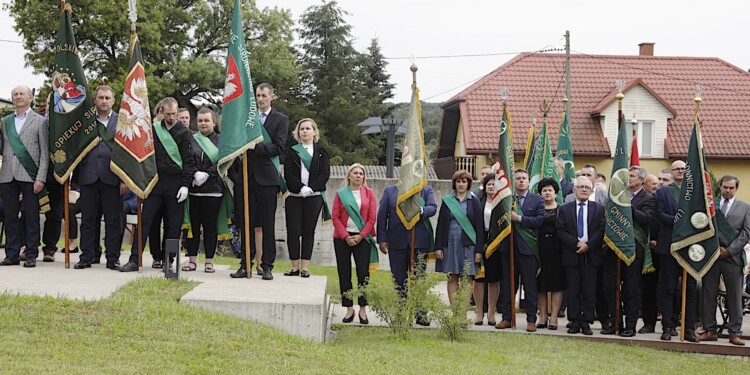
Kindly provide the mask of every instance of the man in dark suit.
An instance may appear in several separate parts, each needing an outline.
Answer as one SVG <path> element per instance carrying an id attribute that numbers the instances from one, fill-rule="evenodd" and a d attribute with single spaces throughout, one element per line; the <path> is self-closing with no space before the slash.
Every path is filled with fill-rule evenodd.
<path id="1" fill-rule="evenodd" d="M 717 341 L 716 309 L 719 290 L 720 277 L 723 277 L 726 290 L 726 303 L 728 315 L 729 342 L 735 345 L 744 346 L 745 342 L 741 339 L 742 333 L 743 312 L 742 299 L 743 267 L 746 262 L 743 255 L 745 246 L 750 240 L 750 205 L 735 198 L 739 185 L 739 179 L 732 175 L 725 175 L 719 181 L 721 196 L 715 200 L 715 205 L 726 218 L 729 228 L 723 227 L 721 223 L 717 229 L 719 233 L 720 251 L 719 257 L 702 279 L 701 298 L 703 309 L 702 323 L 705 331 L 697 337 L 701 341 Z M 725 232 L 731 233 L 735 238 L 731 241 L 725 236 Z"/>
<path id="2" fill-rule="evenodd" d="M 399 292 L 404 296 L 406 283 L 411 262 L 411 230 L 406 230 L 396 211 L 396 206 L 398 195 L 398 185 L 392 185 L 385 188 L 378 208 L 376 233 L 380 251 L 384 254 L 388 254 L 391 272 Z M 418 259 L 422 260 L 421 266 L 423 272 L 426 266 L 426 256 L 428 252 L 435 249 L 430 249 L 433 234 L 429 218 L 435 215 L 437 207 L 431 186 L 427 185 L 421 189 L 420 196 L 422 201 L 420 219 L 414 226 L 414 251 L 415 257 L 414 261 L 415 267 L 420 264 Z M 418 316 L 417 323 L 421 325 L 429 325 L 429 321 Z"/>
<path id="3" fill-rule="evenodd" d="M 40 239 L 39 200 L 35 195 L 43 190 L 49 164 L 48 123 L 46 119 L 32 110 L 30 106 L 33 99 L 31 89 L 25 86 L 17 86 L 12 91 L 12 99 L 15 109 L 14 113 L 3 118 L 1 137 L 2 166 L 0 170 L 0 190 L 3 196 L 6 231 L 6 258 L 0 262 L 0 266 L 20 265 L 19 255 L 21 244 L 21 225 L 18 215 L 20 207 L 19 198 L 23 195 L 23 212 L 26 243 L 26 259 L 23 266 L 28 268 L 35 267 Z M 25 156 L 19 156 L 11 143 L 8 132 L 13 130 L 17 133 L 18 145 L 25 150 Z M 23 165 L 21 157 L 38 169 L 33 176 Z"/>
<path id="4" fill-rule="evenodd" d="M 536 244 L 529 244 L 525 241 L 518 228 L 530 229 L 535 231 L 542 225 L 544 218 L 544 201 L 542 197 L 529 191 L 529 179 L 528 172 L 523 169 L 517 169 L 514 173 L 514 180 L 516 205 L 521 208 L 521 215 L 511 211 L 511 220 L 514 225 L 514 248 L 509 250 L 509 241 L 504 241 L 500 248 L 503 271 L 503 287 L 510 286 L 511 277 L 517 280 L 520 273 L 524 288 L 526 304 L 525 309 L 527 317 L 527 331 L 536 332 L 537 294 L 536 273 L 540 265 L 536 254 L 539 249 L 532 249 Z M 511 313 L 510 304 L 515 302 L 515 290 L 512 295 L 507 292 L 502 292 L 502 321 L 496 324 L 497 329 L 511 328 Z M 511 276 L 510 267 L 510 251 L 514 251 L 514 272 Z M 520 285 L 515 283 L 516 292 Z"/>
<path id="5" fill-rule="evenodd" d="M 253 150 L 248 151 L 248 170 L 239 172 L 235 187 L 235 212 L 235 216 L 238 220 L 239 227 L 244 227 L 244 207 L 242 185 L 242 173 L 247 173 L 248 177 L 249 202 L 251 233 L 251 257 L 258 255 L 261 261 L 262 275 L 263 280 L 273 280 L 272 271 L 276 257 L 275 236 L 275 217 L 278 195 L 280 191 L 281 179 L 280 173 L 273 161 L 281 155 L 284 149 L 288 133 L 288 116 L 270 107 L 272 102 L 276 98 L 273 87 L 267 83 L 262 83 L 256 87 L 256 97 L 260 121 L 268 134 L 270 141 L 256 144 Z M 253 265 L 246 265 L 244 252 L 246 240 L 245 231 L 241 230 L 242 250 L 240 268 L 229 276 L 233 278 L 245 278 L 249 268 Z"/>
<path id="6" fill-rule="evenodd" d="M 605 256 L 605 278 L 609 310 L 614 316 L 616 304 L 616 292 L 621 287 L 616 282 L 617 267 L 620 266 L 622 286 L 622 300 L 624 304 L 624 312 L 626 316 L 625 326 L 620 325 L 620 335 L 624 337 L 635 337 L 635 330 L 642 299 L 641 288 L 641 280 L 645 251 L 650 251 L 648 238 L 651 217 L 655 214 L 656 204 L 654 196 L 646 192 L 644 188 L 644 183 L 647 173 L 645 169 L 633 165 L 629 170 L 629 187 L 632 216 L 634 222 L 636 251 L 635 259 L 629 266 L 622 262 L 617 262 L 618 256 L 612 251 L 606 251 Z M 612 326 L 601 331 L 602 334 L 614 334 L 616 329 Z"/>
<path id="7" fill-rule="evenodd" d="M 101 255 L 99 232 L 101 218 L 103 213 L 105 224 L 106 268 L 113 270 L 118 270 L 120 266 L 119 260 L 122 237 L 122 204 L 115 204 L 122 201 L 122 195 L 128 190 L 126 185 L 110 170 L 111 154 L 110 146 L 100 139 L 99 143 L 81 162 L 76 171 L 76 178 L 80 187 L 81 213 L 81 247 L 82 253 L 79 261 L 73 268 L 78 269 L 90 268 L 92 263 L 99 263 Z M 114 92 L 111 87 L 105 85 L 97 87 L 94 100 L 97 110 L 96 119 L 98 127 L 106 127 L 106 132 L 113 135 L 116 133 L 118 115 L 111 110 L 114 104 Z"/>
<path id="8" fill-rule="evenodd" d="M 192 183 L 195 170 L 191 148 L 191 134 L 188 128 L 181 124 L 177 118 L 178 101 L 170 96 L 162 100 L 162 108 L 163 120 L 159 123 L 154 124 L 154 137 L 156 165 L 159 179 L 148 198 L 143 202 L 142 214 L 142 222 L 143 228 L 150 228 L 162 210 L 166 211 L 164 235 L 165 239 L 179 239 L 184 215 L 184 203 L 188 195 L 188 188 Z M 138 270 L 138 242 L 135 242 L 128 263 L 119 268 L 121 272 L 130 272 Z M 156 254 L 152 253 L 155 258 L 151 268 L 161 268 L 171 263 L 172 259 L 164 259 L 164 251 Z M 121 199 L 118 195 L 118 200 L 109 204 L 121 206 Z M 136 239 L 145 247 L 146 237 L 144 237 Z"/>
<path id="9" fill-rule="evenodd" d="M 581 332 L 586 335 L 593 335 L 590 324 L 594 319 L 594 308 L 596 295 L 597 271 L 603 265 L 604 257 L 602 249 L 605 222 L 604 205 L 588 200 L 594 184 L 588 177 L 580 176 L 575 180 L 574 187 L 575 201 L 566 203 L 559 208 L 557 220 L 557 234 L 561 242 L 562 262 L 565 269 L 568 292 L 568 318 L 571 322 L 568 333 L 574 334 Z"/>
<path id="10" fill-rule="evenodd" d="M 677 200 L 680 194 L 681 185 L 683 181 L 686 162 L 678 160 L 673 162 L 671 170 L 673 182 L 657 190 L 656 195 L 657 211 L 656 216 L 660 225 L 656 251 L 659 257 L 659 291 L 658 306 L 662 316 L 662 322 L 663 332 L 660 339 L 670 341 L 672 336 L 676 336 L 676 322 L 673 318 L 674 308 L 673 302 L 679 278 L 682 274 L 682 269 L 671 253 L 672 234 L 674 219 L 677 209 Z M 685 339 L 691 342 L 697 342 L 694 332 L 694 327 L 696 319 L 697 301 L 697 295 L 696 282 L 694 278 L 688 276 L 687 280 L 686 301 L 685 328 L 686 326 Z"/>

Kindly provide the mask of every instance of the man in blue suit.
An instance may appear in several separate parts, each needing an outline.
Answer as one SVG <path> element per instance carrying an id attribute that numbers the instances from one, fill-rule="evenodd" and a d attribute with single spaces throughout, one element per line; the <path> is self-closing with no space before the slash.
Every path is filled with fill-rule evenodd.
<path id="1" fill-rule="evenodd" d="M 525 309 L 527 317 L 527 331 L 536 332 L 537 294 L 536 273 L 540 265 L 536 254 L 538 249 L 532 249 L 536 244 L 526 244 L 519 229 L 535 230 L 542 226 L 544 218 L 544 201 L 542 197 L 529 191 L 529 176 L 527 171 L 523 169 L 517 169 L 514 173 L 515 196 L 516 204 L 521 210 L 521 216 L 514 212 L 510 213 L 514 226 L 513 234 L 514 238 L 514 261 L 515 265 L 513 277 L 516 281 L 520 273 L 524 287 L 526 305 Z M 496 325 L 497 329 L 511 328 L 511 321 L 510 304 L 515 302 L 515 290 L 512 295 L 507 292 L 502 292 L 502 310 L 503 320 Z M 503 287 L 508 288 L 511 280 L 509 243 L 506 239 L 500 247 L 503 271 Z M 518 290 L 518 282 L 514 287 Z"/>
<path id="2" fill-rule="evenodd" d="M 686 166 L 684 161 L 678 160 L 673 162 L 671 170 L 673 182 L 656 190 L 656 217 L 659 222 L 660 226 L 656 249 L 660 261 L 658 281 L 659 289 L 658 293 L 659 297 L 657 303 L 662 316 L 662 322 L 663 332 L 660 340 L 668 341 L 677 334 L 676 329 L 676 322 L 673 317 L 674 313 L 674 306 L 673 301 L 679 278 L 682 274 L 682 269 L 671 253 L 672 234 L 674 219 L 677 209 L 677 200 L 679 196 Z M 685 304 L 686 302 L 685 327 L 685 340 L 692 342 L 699 342 L 694 333 L 697 305 L 697 286 L 694 278 L 688 276 L 687 281 Z"/>
<path id="3" fill-rule="evenodd" d="M 122 238 L 122 195 L 128 190 L 126 185 L 110 170 L 111 152 L 110 146 L 100 139 L 99 143 L 81 162 L 76 171 L 76 178 L 80 188 L 81 210 L 81 248 L 82 252 L 79 262 L 74 265 L 75 269 L 91 268 L 91 264 L 99 263 L 101 255 L 99 232 L 100 221 L 103 213 L 105 222 L 105 240 L 107 268 L 113 270 L 119 270 L 119 261 Z M 108 86 L 104 85 L 98 87 L 95 93 L 95 103 L 97 110 L 96 119 L 98 127 L 106 127 L 106 131 L 111 135 L 115 134 L 118 118 L 117 114 L 112 111 L 114 100 L 114 90 Z"/>
<path id="4" fill-rule="evenodd" d="M 411 261 L 411 230 L 406 230 L 396 211 L 396 206 L 398 195 L 398 185 L 392 185 L 385 188 L 378 210 L 377 221 L 377 241 L 381 252 L 388 255 L 392 274 L 398 290 L 403 295 Z M 429 218 L 435 215 L 437 208 L 432 189 L 428 184 L 420 191 L 421 203 L 421 211 L 420 220 L 414 227 L 415 233 L 414 237 L 415 265 L 419 264 L 418 259 L 422 259 L 421 267 L 423 272 L 426 265 L 426 254 L 432 250 L 431 245 L 433 233 Z M 421 325 L 430 325 L 427 320 L 418 317 L 417 323 Z"/>
<path id="5" fill-rule="evenodd" d="M 568 316 L 571 323 L 567 333 L 573 334 L 581 332 L 585 335 L 593 335 L 590 324 L 594 319 L 594 308 L 596 295 L 597 273 L 604 261 L 604 254 L 602 247 L 605 225 L 605 206 L 588 199 L 593 189 L 592 181 L 587 177 L 581 176 L 575 180 L 574 187 L 575 200 L 560 206 L 557 218 L 557 237 L 561 241 L 562 263 L 565 268 L 566 278 L 568 289 Z"/>

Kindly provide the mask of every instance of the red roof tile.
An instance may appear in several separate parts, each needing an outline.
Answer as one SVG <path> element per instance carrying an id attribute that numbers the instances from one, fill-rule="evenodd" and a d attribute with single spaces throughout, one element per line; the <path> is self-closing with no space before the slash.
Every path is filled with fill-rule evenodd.
<path id="1" fill-rule="evenodd" d="M 742 130 L 750 117 L 750 74 L 718 58 L 641 56 L 571 55 L 571 93 L 571 131 L 575 153 L 583 155 L 609 155 L 610 151 L 598 120 L 592 116 L 611 104 L 615 93 L 614 84 L 615 80 L 626 80 L 626 90 L 640 84 L 676 116 L 668 124 L 668 135 L 664 145 L 670 157 L 685 157 L 691 131 L 694 109 L 695 85 L 700 83 L 703 89 L 701 111 L 704 126 L 703 138 L 707 158 L 750 159 L 750 130 Z M 467 153 L 487 153 L 496 151 L 501 110 L 500 87 L 507 87 L 510 91 L 508 102 L 512 118 L 514 137 L 514 151 L 523 152 L 533 112 L 538 114 L 537 128 L 541 128 L 541 113 L 539 106 L 543 99 L 552 100 L 549 121 L 549 132 L 552 145 L 556 144 L 564 91 L 564 72 L 565 56 L 560 54 L 523 53 L 501 66 L 443 104 L 444 109 L 459 101 L 464 101 L 461 107 Z"/>

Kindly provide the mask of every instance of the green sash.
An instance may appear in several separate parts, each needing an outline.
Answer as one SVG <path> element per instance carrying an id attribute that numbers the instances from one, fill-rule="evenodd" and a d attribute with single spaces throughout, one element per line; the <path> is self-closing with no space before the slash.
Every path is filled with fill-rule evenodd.
<path id="1" fill-rule="evenodd" d="M 9 142 L 13 152 L 33 181 L 36 181 L 38 171 L 38 167 L 34 162 L 28 151 L 20 139 L 15 127 L 15 122 L 13 114 L 6 116 L 4 123 Z M 40 212 L 45 213 L 50 210 L 48 193 L 46 187 L 43 187 L 41 191 L 36 194 L 39 202 Z"/>
<path id="2" fill-rule="evenodd" d="M 641 225 L 634 221 L 633 223 L 634 231 L 634 235 L 636 243 L 641 245 L 644 250 L 644 261 L 642 267 L 642 274 L 647 274 L 656 271 L 653 262 L 650 246 L 650 240 L 648 232 Z"/>
<path id="3" fill-rule="evenodd" d="M 281 194 L 286 194 L 288 191 L 285 180 L 282 175 L 281 172 L 279 158 L 278 156 L 271 156 L 270 158 L 273 164 L 277 171 L 279 179 L 280 188 Z M 270 136 L 263 125 L 261 128 L 263 137 L 262 144 L 270 144 L 271 140 Z"/>
<path id="4" fill-rule="evenodd" d="M 461 207 L 459 202 L 456 197 L 451 194 L 442 197 L 442 202 L 446 205 L 464 232 L 469 238 L 473 244 L 476 244 L 476 232 L 473 227 L 466 214 Z"/>
<path id="5" fill-rule="evenodd" d="M 222 240 L 231 239 L 232 237 L 228 226 L 231 221 L 231 214 L 233 207 L 233 198 L 225 183 L 223 184 L 222 198 L 217 217 L 217 239 Z M 214 165 L 218 162 L 218 148 L 212 143 L 210 139 L 198 131 L 192 135 L 198 144 Z M 190 196 L 188 197 L 185 204 L 185 212 L 182 229 L 188 229 L 188 238 L 192 238 L 193 236 L 189 213 Z"/>
<path id="6" fill-rule="evenodd" d="M 153 124 L 154 130 L 165 149 L 170 158 L 181 168 L 183 166 L 181 157 L 178 146 L 167 129 L 163 126 L 160 121 Z"/>
<path id="7" fill-rule="evenodd" d="M 308 171 L 312 170 L 311 169 L 312 156 L 307 151 L 301 144 L 297 144 L 291 148 L 299 155 L 300 159 Z M 324 221 L 328 221 L 331 220 L 331 215 L 329 207 L 327 202 L 326 195 L 326 191 L 324 190 L 320 192 L 323 199 L 323 205 L 322 216 Z"/>
<path id="8" fill-rule="evenodd" d="M 338 190 L 337 194 L 344 208 L 357 227 L 360 231 L 364 228 L 365 222 L 361 215 L 355 199 L 349 186 L 343 188 Z M 378 247 L 375 240 L 370 233 L 365 239 L 370 245 L 371 249 L 370 254 L 370 263 L 369 270 L 371 275 L 375 273 L 375 271 L 379 264 Z"/>
<path id="9" fill-rule="evenodd" d="M 726 248 L 736 239 L 736 234 L 721 210 L 716 210 L 716 220 L 718 228 L 717 228 L 727 242 Z M 741 253 L 744 265 L 748 264 L 746 252 L 742 249 Z M 719 201 L 715 201 L 715 207 L 719 207 Z"/>

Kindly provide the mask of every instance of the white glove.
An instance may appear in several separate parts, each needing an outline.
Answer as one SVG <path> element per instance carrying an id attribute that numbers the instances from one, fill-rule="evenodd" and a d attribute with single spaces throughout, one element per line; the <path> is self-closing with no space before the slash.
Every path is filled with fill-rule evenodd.
<path id="1" fill-rule="evenodd" d="M 208 173 L 200 171 L 196 171 L 194 174 L 194 184 L 197 186 L 202 186 L 207 180 L 209 176 Z"/>
<path id="2" fill-rule="evenodd" d="M 306 197 L 312 194 L 313 192 L 313 190 L 307 186 L 303 186 L 300 191 L 300 195 L 304 197 Z"/>
<path id="3" fill-rule="evenodd" d="M 181 202 L 185 201 L 188 196 L 188 188 L 183 186 L 184 187 L 180 187 L 176 197 L 177 199 L 177 203 L 181 203 Z"/>

